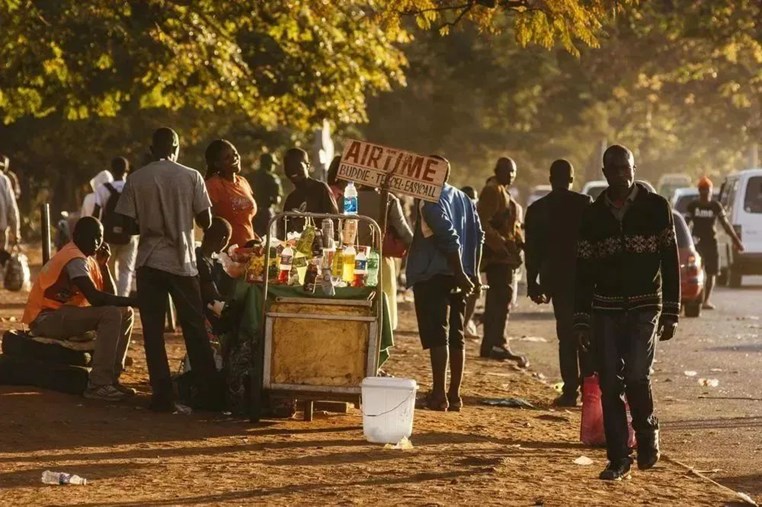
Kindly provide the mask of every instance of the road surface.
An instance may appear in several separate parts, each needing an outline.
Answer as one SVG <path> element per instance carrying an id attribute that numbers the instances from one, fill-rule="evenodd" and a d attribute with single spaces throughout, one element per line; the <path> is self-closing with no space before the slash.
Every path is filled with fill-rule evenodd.
<path id="1" fill-rule="evenodd" d="M 654 386 L 658 415 L 662 423 L 662 444 L 664 452 L 673 458 L 702 471 L 720 483 L 739 491 L 747 492 L 762 503 L 762 277 L 746 277 L 742 289 L 718 289 L 715 300 L 718 310 L 704 312 L 699 319 L 681 319 L 678 334 L 672 341 L 659 344 L 654 367 Z M 508 329 L 514 349 L 529 355 L 532 369 L 546 375 L 549 382 L 560 382 L 553 317 L 549 307 L 538 308 L 524 297 L 512 316 Z M 717 387 L 699 385 L 700 379 L 719 382 Z"/>

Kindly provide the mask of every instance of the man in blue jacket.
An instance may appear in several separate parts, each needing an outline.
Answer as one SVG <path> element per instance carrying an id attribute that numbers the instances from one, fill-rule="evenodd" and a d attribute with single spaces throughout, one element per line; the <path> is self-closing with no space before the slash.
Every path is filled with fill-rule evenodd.
<path id="1" fill-rule="evenodd" d="M 460 411 L 462 406 L 460 391 L 465 361 L 464 334 L 464 316 L 467 296 L 481 289 L 478 275 L 484 237 L 484 233 L 473 201 L 461 191 L 448 184 L 450 172 L 449 162 L 441 157 L 436 157 L 446 162 L 448 169 L 443 190 L 437 203 L 421 202 L 413 240 L 409 253 L 407 265 L 407 284 L 413 287 L 420 338 L 424 349 L 429 350 L 432 370 L 432 390 L 422 402 L 427 409 L 443 411 Z M 445 392 L 446 375 L 449 360 L 450 380 L 449 390 Z"/>

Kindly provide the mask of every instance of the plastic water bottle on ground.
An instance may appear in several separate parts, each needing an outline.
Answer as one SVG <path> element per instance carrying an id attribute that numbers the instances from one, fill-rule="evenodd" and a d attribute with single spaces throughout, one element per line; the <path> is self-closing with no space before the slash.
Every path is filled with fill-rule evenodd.
<path id="1" fill-rule="evenodd" d="M 47 470 L 42 473 L 41 481 L 45 484 L 54 485 L 87 485 L 87 480 L 77 475 L 60 472 L 54 472 Z"/>

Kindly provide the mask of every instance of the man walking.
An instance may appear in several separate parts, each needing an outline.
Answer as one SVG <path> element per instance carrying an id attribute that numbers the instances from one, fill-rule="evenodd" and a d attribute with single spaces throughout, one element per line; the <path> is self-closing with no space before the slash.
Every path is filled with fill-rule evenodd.
<path id="1" fill-rule="evenodd" d="M 17 244 L 21 241 L 20 228 L 20 217 L 17 202 L 17 195 L 12 181 L 6 173 L 12 174 L 9 169 L 10 165 L 9 158 L 0 153 L 0 250 L 8 250 Z"/>
<path id="2" fill-rule="evenodd" d="M 708 177 L 702 177 L 698 183 L 699 199 L 688 204 L 686 217 L 688 224 L 692 226 L 692 234 L 697 239 L 696 248 L 702 259 L 707 278 L 705 288 L 703 308 L 709 310 L 716 309 L 710 299 L 719 269 L 719 249 L 716 234 L 716 223 L 718 219 L 733 243 L 735 248 L 740 252 L 744 252 L 744 247 L 740 239 L 728 220 L 723 207 L 721 203 L 712 199 L 713 183 Z"/>
<path id="3" fill-rule="evenodd" d="M 620 145 L 613 145 L 604 152 L 603 171 L 610 187 L 584 212 L 579 234 L 574 320 L 579 341 L 583 348 L 593 347 L 601 387 L 608 465 L 599 477 L 605 480 L 619 480 L 629 476 L 632 461 L 628 444 L 628 425 L 624 401 L 626 393 L 637 441 L 637 465 L 642 470 L 651 469 L 660 459 L 658 425 L 655 415 L 650 376 L 657 338 L 663 341 L 671 339 L 675 334 L 680 310 L 680 270 L 672 212 L 666 200 L 643 185 L 635 182 L 635 161 L 631 151 Z"/>
<path id="4" fill-rule="evenodd" d="M 100 219 L 104 228 L 104 239 L 111 249 L 111 257 L 110 268 L 116 275 L 117 294 L 121 296 L 128 296 L 132 287 L 138 243 L 138 238 L 130 234 L 123 216 L 115 212 L 116 206 L 121 196 L 129 168 L 129 163 L 125 157 L 116 157 L 111 162 L 111 172 L 115 181 L 102 184 L 96 190 L 95 207 L 92 215 Z"/>
<path id="5" fill-rule="evenodd" d="M 432 370 L 432 390 L 422 402 L 427 409 L 442 411 L 460 411 L 462 407 L 460 392 L 465 362 L 464 333 L 464 317 L 467 297 L 472 293 L 480 290 L 479 271 L 484 235 L 474 204 L 463 192 L 446 183 L 437 203 L 421 202 L 413 240 L 408 256 L 407 271 L 407 284 L 413 287 L 416 313 L 421 341 L 424 349 L 429 350 Z M 446 394 L 445 389 L 448 360 L 450 368 L 450 385 Z M 444 158 L 437 157 L 446 162 L 448 169 L 445 181 L 449 181 L 450 165 Z"/>
<path id="6" fill-rule="evenodd" d="M 515 179 L 517 171 L 516 163 L 512 159 L 504 157 L 497 161 L 494 177 L 490 178 L 480 196 L 478 203 L 478 214 L 485 232 L 484 260 L 482 268 L 486 273 L 488 288 L 486 296 L 484 319 L 484 332 L 480 352 L 481 357 L 502 360 L 509 359 L 517 362 L 520 367 L 529 366 L 526 358 L 511 351 L 505 333 L 505 329 L 513 294 L 513 286 L 515 271 L 522 264 L 521 253 L 524 244 L 522 231 L 523 211 L 521 207 L 511 196 L 508 189 Z"/>
<path id="7" fill-rule="evenodd" d="M 211 204 L 201 173 L 176 162 L 179 151 L 179 138 L 171 128 L 160 128 L 153 135 L 151 150 L 154 161 L 134 172 L 128 177 L 115 211 L 134 220 L 132 232 L 140 235 L 137 259 L 137 281 L 139 308 L 143 327 L 146 357 L 153 394 L 151 409 L 157 411 L 174 411 L 172 384 L 163 335 L 169 294 L 177 307 L 187 351 L 198 389 L 197 408 L 214 410 L 222 408 L 223 397 L 221 380 L 216 370 L 211 346 L 207 338 L 195 255 L 194 220 L 204 231 L 211 226 Z"/>
<path id="8" fill-rule="evenodd" d="M 282 197 L 282 191 L 281 180 L 274 172 L 277 162 L 273 154 L 267 153 L 263 153 L 259 159 L 259 168 L 254 174 L 250 181 L 252 190 L 253 189 L 258 211 L 254 219 L 254 228 L 256 233 L 260 236 L 264 236 L 268 233 L 267 229 L 269 222 L 274 215 L 274 206 L 280 204 Z"/>
<path id="9" fill-rule="evenodd" d="M 528 296 L 537 304 L 545 304 L 552 301 L 559 344 L 559 361 L 563 385 L 563 394 L 555 400 L 555 406 L 572 407 L 577 405 L 578 390 L 581 384 L 581 374 L 590 373 L 586 353 L 580 349 L 573 327 L 574 301 L 574 279 L 576 267 L 576 253 L 579 228 L 583 213 L 592 201 L 590 197 L 570 190 L 574 180 L 574 168 L 567 160 L 555 160 L 550 167 L 550 180 L 552 191 L 528 207 L 526 215 L 526 260 Z"/>

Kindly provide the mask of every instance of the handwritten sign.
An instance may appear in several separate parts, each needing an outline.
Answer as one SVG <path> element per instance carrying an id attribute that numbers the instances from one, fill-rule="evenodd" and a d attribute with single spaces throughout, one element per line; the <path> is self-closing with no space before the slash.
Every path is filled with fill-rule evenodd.
<path id="1" fill-rule="evenodd" d="M 447 163 L 439 159 L 420 155 L 363 141 L 349 140 L 343 153 L 337 176 L 340 179 L 376 188 L 383 186 L 386 181 L 391 192 L 409 195 L 426 201 L 437 202 L 447 176 Z"/>

